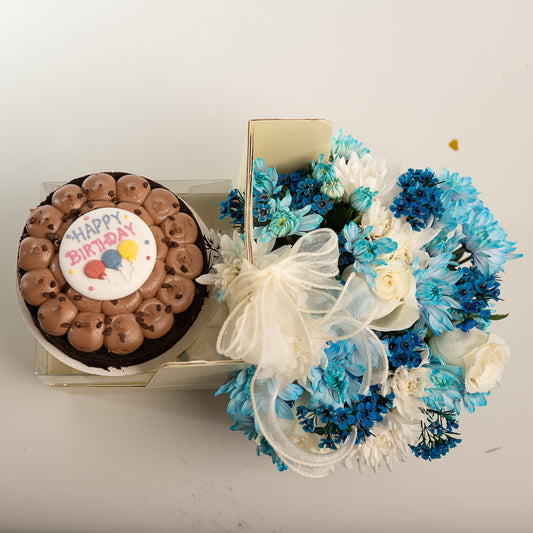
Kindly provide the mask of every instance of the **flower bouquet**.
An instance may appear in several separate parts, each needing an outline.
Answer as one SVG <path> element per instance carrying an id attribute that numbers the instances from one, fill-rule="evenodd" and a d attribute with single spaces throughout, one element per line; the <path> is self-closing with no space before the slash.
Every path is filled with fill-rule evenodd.
<path id="1" fill-rule="evenodd" d="M 256 444 L 258 454 L 269 455 L 279 470 L 291 469 L 310 478 L 326 476 L 338 462 L 376 469 L 407 458 L 410 453 L 427 460 L 440 458 L 459 443 L 458 414 L 485 405 L 491 390 L 499 385 L 510 352 L 504 340 L 489 332 L 491 322 L 507 317 L 494 309 L 501 296 L 499 275 L 506 261 L 521 256 L 484 203 L 470 178 L 446 170 L 416 169 L 401 170 L 372 155 L 362 143 L 339 131 L 331 140 L 331 150 L 293 172 L 280 173 L 249 153 L 248 191 L 233 190 L 221 207 L 221 218 L 229 217 L 235 228 L 233 235 L 210 234 L 209 243 L 213 259 L 211 271 L 200 280 L 215 287 L 229 314 L 217 339 L 217 350 L 228 357 L 245 360 L 251 366 L 239 372 L 216 393 L 229 395 L 228 412 L 233 422 L 231 429 L 241 431 Z"/>

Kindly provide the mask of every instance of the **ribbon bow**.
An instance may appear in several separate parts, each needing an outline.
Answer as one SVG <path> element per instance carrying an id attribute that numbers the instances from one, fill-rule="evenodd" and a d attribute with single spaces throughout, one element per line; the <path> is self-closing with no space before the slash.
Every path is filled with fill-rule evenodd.
<path id="1" fill-rule="evenodd" d="M 284 387 L 296 380 L 305 380 L 313 367 L 327 363 L 324 352 L 328 342 L 351 338 L 367 364 L 362 386 L 366 392 L 371 384 L 384 382 L 388 368 L 386 351 L 368 325 L 372 319 L 375 305 L 365 282 L 352 274 L 344 286 L 335 278 L 338 272 L 338 252 L 337 236 L 331 229 L 317 229 L 300 238 L 288 252 L 263 268 L 244 260 L 240 273 L 229 286 L 224 297 L 230 312 L 217 338 L 217 350 L 228 357 L 258 366 L 249 388 L 256 422 L 262 434 L 288 467 L 307 477 L 322 477 L 331 472 L 333 466 L 350 455 L 357 435 L 355 429 L 338 450 L 322 453 L 305 450 L 293 443 L 280 427 L 275 405 L 277 396 Z"/>

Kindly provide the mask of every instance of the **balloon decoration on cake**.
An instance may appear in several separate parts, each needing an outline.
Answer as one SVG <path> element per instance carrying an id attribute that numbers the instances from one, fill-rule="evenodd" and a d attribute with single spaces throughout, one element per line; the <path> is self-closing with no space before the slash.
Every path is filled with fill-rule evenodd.
<path id="1" fill-rule="evenodd" d="M 59 250 L 59 262 L 62 273 L 69 285 L 81 294 L 97 300 L 105 300 L 121 298 L 133 293 L 141 287 L 150 275 L 154 267 L 157 250 L 155 239 L 148 225 L 136 214 L 117 208 L 104 207 L 90 211 L 72 223 L 65 234 Z"/>

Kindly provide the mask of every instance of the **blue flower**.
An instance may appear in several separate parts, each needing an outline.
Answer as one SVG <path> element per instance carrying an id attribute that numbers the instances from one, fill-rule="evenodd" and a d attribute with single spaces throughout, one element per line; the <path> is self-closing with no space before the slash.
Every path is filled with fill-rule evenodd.
<path id="1" fill-rule="evenodd" d="M 318 447 L 334 449 L 345 440 L 355 428 L 357 432 L 356 444 L 362 443 L 371 433 L 370 431 L 374 424 L 383 420 L 383 416 L 393 407 L 394 393 L 382 397 L 378 385 L 373 385 L 366 396 L 360 398 L 356 404 L 347 404 L 336 408 L 331 405 L 324 405 L 314 408 L 301 405 L 297 407 L 297 417 L 304 431 L 322 436 Z"/>
<path id="2" fill-rule="evenodd" d="M 236 226 L 242 226 L 244 223 L 244 195 L 237 189 L 233 189 L 229 194 L 226 200 L 220 203 L 220 219 L 230 217 L 232 223 Z"/>
<path id="3" fill-rule="evenodd" d="M 427 325 L 436 336 L 446 330 L 453 330 L 451 310 L 460 308 L 460 304 L 454 299 L 455 291 L 455 284 L 461 277 L 461 272 L 449 270 L 448 266 L 452 261 L 453 255 L 450 251 L 431 258 L 426 269 L 420 269 L 417 258 L 413 264 L 413 274 L 416 280 L 416 295 L 418 302 L 421 321 Z"/>
<path id="4" fill-rule="evenodd" d="M 455 326 L 466 332 L 475 327 L 486 328 L 489 323 L 491 300 L 499 300 L 500 284 L 493 275 L 488 276 L 484 276 L 477 267 L 473 266 L 471 268 L 460 268 L 461 277 L 456 283 L 455 298 L 459 303 L 461 308 L 453 312 L 454 319 L 459 322 Z"/>
<path id="5" fill-rule="evenodd" d="M 311 210 L 316 213 L 323 216 L 327 214 L 328 211 L 332 209 L 333 204 L 328 196 L 323 194 L 316 194 L 312 199 Z"/>
<path id="6" fill-rule="evenodd" d="M 317 182 L 321 183 L 328 182 L 335 183 L 338 181 L 333 164 L 328 162 L 324 163 L 324 156 L 325 155 L 321 154 L 317 162 L 312 161 L 311 165 L 312 167 L 312 176 Z"/>
<path id="7" fill-rule="evenodd" d="M 424 350 L 427 350 L 427 346 L 424 340 L 424 336 L 417 334 L 412 331 L 406 331 L 406 333 L 386 336 L 381 339 L 387 344 L 389 355 L 389 361 L 394 368 L 404 366 L 410 369 L 417 367 L 422 363 L 422 355 Z"/>
<path id="8" fill-rule="evenodd" d="M 438 223 L 446 232 L 453 231 L 457 226 L 463 222 L 468 213 L 472 208 L 480 203 L 478 196 L 479 193 L 473 185 L 470 177 L 462 177 L 457 173 L 450 173 L 447 169 L 443 169 L 436 174 L 441 192 L 441 201 L 443 209 L 442 213 L 438 217 Z"/>
<path id="9" fill-rule="evenodd" d="M 396 218 L 404 216 L 414 230 L 419 231 L 427 226 L 432 216 L 437 218 L 441 216 L 443 212 L 443 206 L 441 200 L 441 191 L 438 186 L 438 181 L 435 177 L 434 172 L 428 168 L 424 170 L 417 169 L 417 170 L 410 169 L 398 178 L 398 185 L 403 189 L 400 193 L 394 200 L 390 208 Z"/>
<path id="10" fill-rule="evenodd" d="M 450 237 L 448 237 L 448 233 L 444 231 L 440 231 L 438 235 L 423 247 L 430 256 L 436 256 L 443 253 L 450 252 L 454 252 L 462 243 L 464 236 L 461 231 L 457 231 Z"/>
<path id="11" fill-rule="evenodd" d="M 271 199 L 270 201 L 265 204 L 263 203 L 256 203 L 253 210 L 253 216 L 260 222 L 266 222 L 272 219 L 274 214 L 275 205 L 275 201 Z"/>
<path id="12" fill-rule="evenodd" d="M 295 210 L 290 209 L 291 199 L 291 194 L 287 190 L 283 200 L 276 200 L 276 209 L 272 216 L 268 225 L 263 227 L 255 228 L 253 236 L 261 242 L 266 242 L 274 238 L 285 237 L 291 235 L 303 235 L 308 232 L 315 229 L 319 226 L 323 219 L 319 214 L 308 214 L 311 209 L 311 205 Z"/>
<path id="13" fill-rule="evenodd" d="M 464 241 L 464 246 L 472 255 L 472 259 L 475 266 L 486 276 L 494 274 L 502 270 L 504 264 L 509 260 L 518 258 L 523 255 L 514 253 L 516 247 L 516 243 L 508 241 L 506 232 L 501 228 L 491 212 L 486 207 L 482 207 L 471 210 L 468 221 L 463 225 Z"/>
<path id="14" fill-rule="evenodd" d="M 364 147 L 362 142 L 355 140 L 351 135 L 343 136 L 340 128 L 332 138 L 331 149 L 330 153 L 334 159 L 335 156 L 349 158 L 351 154 L 356 153 L 359 159 L 369 152 L 368 148 Z"/>
<path id="15" fill-rule="evenodd" d="M 330 405 L 336 408 L 355 402 L 360 398 L 361 378 L 366 369 L 352 339 L 349 339 L 329 344 L 325 351 L 328 365 L 324 368 L 315 366 L 311 371 L 311 377 L 309 386 L 310 392 L 309 408 L 315 408 L 321 405 Z"/>
<path id="16" fill-rule="evenodd" d="M 383 259 L 379 259 L 379 255 L 393 252 L 397 247 L 397 243 L 388 238 L 383 238 L 372 240 L 368 238 L 372 228 L 370 225 L 363 230 L 353 221 L 344 227 L 339 237 L 339 246 L 341 254 L 341 261 L 347 264 L 353 264 L 354 272 L 362 272 L 365 276 L 368 282 L 372 283 L 376 276 L 375 266 L 382 265 L 386 263 Z"/>
<path id="17" fill-rule="evenodd" d="M 431 460 L 440 458 L 447 454 L 454 447 L 462 441 L 456 437 L 456 430 L 459 426 L 455 417 L 456 413 L 452 410 L 435 410 L 429 409 L 425 411 L 428 416 L 427 420 L 422 426 L 422 430 L 419 443 L 415 446 L 409 446 L 415 455 L 426 460 Z"/>
<path id="18" fill-rule="evenodd" d="M 277 187 L 278 176 L 275 168 L 271 169 L 267 167 L 265 162 L 259 157 L 254 163 L 253 179 L 254 195 L 254 201 L 262 203 L 267 203 L 273 195 L 280 191 L 282 187 Z"/>
<path id="19" fill-rule="evenodd" d="M 360 213 L 365 213 L 372 205 L 374 196 L 379 193 L 376 191 L 371 191 L 370 188 L 361 186 L 352 192 L 349 197 L 349 202 L 351 207 L 356 211 Z"/>
<path id="20" fill-rule="evenodd" d="M 423 398 L 425 402 L 431 409 L 440 410 L 453 410 L 459 414 L 460 404 L 465 391 L 461 368 L 453 365 L 449 365 L 440 359 L 431 358 L 431 362 L 428 366 L 432 372 L 430 378 L 432 385 L 430 389 L 427 389 L 429 395 Z"/>

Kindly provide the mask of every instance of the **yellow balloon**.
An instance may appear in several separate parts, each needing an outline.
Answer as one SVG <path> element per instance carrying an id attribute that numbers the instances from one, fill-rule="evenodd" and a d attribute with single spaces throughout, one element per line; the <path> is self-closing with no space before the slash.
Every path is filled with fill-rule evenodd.
<path id="1" fill-rule="evenodd" d="M 136 260 L 139 249 L 138 245 L 134 240 L 128 239 L 121 242 L 118 247 L 118 251 L 121 257 L 131 262 Z"/>

